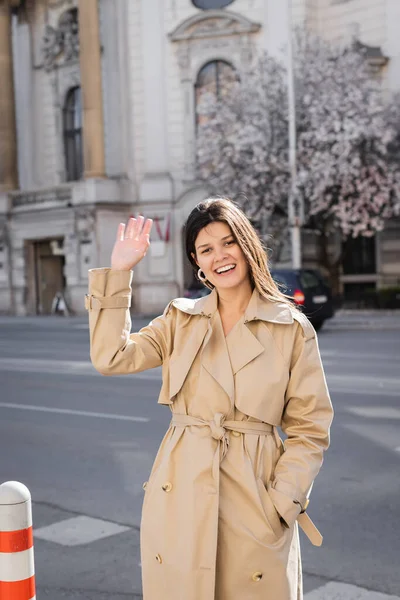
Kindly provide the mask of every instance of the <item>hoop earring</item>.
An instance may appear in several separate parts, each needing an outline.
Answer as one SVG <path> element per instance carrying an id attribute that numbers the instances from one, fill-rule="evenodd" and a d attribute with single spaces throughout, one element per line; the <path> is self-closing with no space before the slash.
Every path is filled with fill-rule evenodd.
<path id="1" fill-rule="evenodd" d="M 201 269 L 202 268 L 199 268 L 197 274 L 198 277 L 200 281 L 202 281 L 204 284 L 207 280 L 207 279 L 205 275 Z"/>

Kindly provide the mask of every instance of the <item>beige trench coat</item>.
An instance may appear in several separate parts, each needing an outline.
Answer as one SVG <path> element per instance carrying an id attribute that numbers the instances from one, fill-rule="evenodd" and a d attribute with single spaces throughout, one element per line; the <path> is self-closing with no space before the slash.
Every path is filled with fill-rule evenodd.
<path id="1" fill-rule="evenodd" d="M 315 332 L 308 320 L 285 304 L 265 301 L 254 291 L 244 316 L 225 338 L 218 309 L 218 298 L 215 290 L 208 296 L 198 300 L 176 299 L 168 305 L 163 314 L 137 333 L 130 334 L 131 272 L 96 269 L 89 272 L 89 293 L 85 302 L 89 313 L 92 362 L 97 370 L 106 375 L 134 373 L 162 365 L 163 381 L 158 403 L 171 407 L 172 420 L 155 460 L 145 492 L 141 530 L 142 571 L 144 600 L 298 600 L 302 598 L 301 567 L 298 528 L 298 522 L 314 544 L 319 545 L 323 539 L 305 512 L 311 487 L 322 463 L 323 451 L 328 447 L 332 408 L 321 363 Z M 288 437 L 283 445 L 277 433 L 278 425 Z"/>

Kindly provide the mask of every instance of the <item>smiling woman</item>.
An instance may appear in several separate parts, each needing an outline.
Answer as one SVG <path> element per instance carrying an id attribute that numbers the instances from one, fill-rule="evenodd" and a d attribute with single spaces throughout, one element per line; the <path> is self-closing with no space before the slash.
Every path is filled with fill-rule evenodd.
<path id="1" fill-rule="evenodd" d="M 321 545 L 322 537 L 306 513 L 310 490 L 321 465 L 323 452 L 328 447 L 332 409 L 320 360 L 314 328 L 279 290 L 269 272 L 266 254 L 255 231 L 245 214 L 227 199 L 207 199 L 192 210 L 185 227 L 187 257 L 195 270 L 212 292 L 197 300 L 180 298 L 171 301 L 162 314 L 138 332 L 131 333 L 130 306 L 132 269 L 145 255 L 149 247 L 150 221 L 140 217 L 120 225 L 112 256 L 112 268 L 90 270 L 89 312 L 92 363 L 105 375 L 135 373 L 162 365 L 163 382 L 158 402 L 171 408 L 172 420 L 162 442 L 145 489 L 141 527 L 143 600 L 175 599 L 196 600 L 302 600 L 300 548 L 297 529 L 299 524 L 314 545 Z M 281 427 L 287 437 L 284 448 L 276 428 Z"/>

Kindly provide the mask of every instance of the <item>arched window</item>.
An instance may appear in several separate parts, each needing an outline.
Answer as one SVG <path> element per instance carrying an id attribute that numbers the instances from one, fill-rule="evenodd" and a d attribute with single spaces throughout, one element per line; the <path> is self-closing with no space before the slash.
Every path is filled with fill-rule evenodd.
<path id="1" fill-rule="evenodd" d="M 66 181 L 74 181 L 78 180 L 82 177 L 83 171 L 82 131 L 82 116 L 81 91 L 81 87 L 74 87 L 67 92 L 63 111 L 63 125 L 64 145 L 65 159 Z"/>
<path id="2" fill-rule="evenodd" d="M 204 117 L 197 114 L 197 108 L 203 95 L 206 94 L 212 94 L 216 99 L 221 100 L 230 92 L 234 84 L 238 79 L 237 74 L 232 65 L 227 62 L 220 60 L 217 60 L 206 63 L 201 69 L 198 74 L 195 86 L 196 118 L 196 124 L 199 125 Z"/>
<path id="3" fill-rule="evenodd" d="M 235 0 L 192 0 L 192 3 L 198 8 L 203 10 L 216 9 L 220 9 L 225 7 L 232 3 Z"/>

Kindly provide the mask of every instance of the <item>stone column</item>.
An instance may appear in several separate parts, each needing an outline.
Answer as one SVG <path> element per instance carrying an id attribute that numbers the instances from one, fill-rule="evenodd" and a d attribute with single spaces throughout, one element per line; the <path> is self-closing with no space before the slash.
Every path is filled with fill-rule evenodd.
<path id="1" fill-rule="evenodd" d="M 17 154 L 14 89 L 13 76 L 12 50 L 11 29 L 11 14 L 8 0 L 0 0 L 0 82 L 1 87 L 0 100 L 0 190 L 14 189 L 18 187 L 17 164 Z"/>
<path id="2" fill-rule="evenodd" d="M 101 63 L 99 25 L 98 0 L 79 0 L 79 11 L 78 15 L 79 21 L 80 59 L 81 83 L 83 106 L 83 134 L 84 156 L 84 174 L 85 178 L 105 177 L 104 140 Z"/>
<path id="3" fill-rule="evenodd" d="M 146 0 L 141 3 L 142 49 L 144 77 L 145 111 L 145 174 L 141 184 L 140 195 L 142 201 L 170 201 L 173 196 L 172 182 L 169 170 L 168 141 L 167 136 L 167 102 L 168 96 L 166 86 L 168 75 L 166 71 L 166 34 L 164 30 L 164 24 L 165 4 L 164 0 Z"/>

